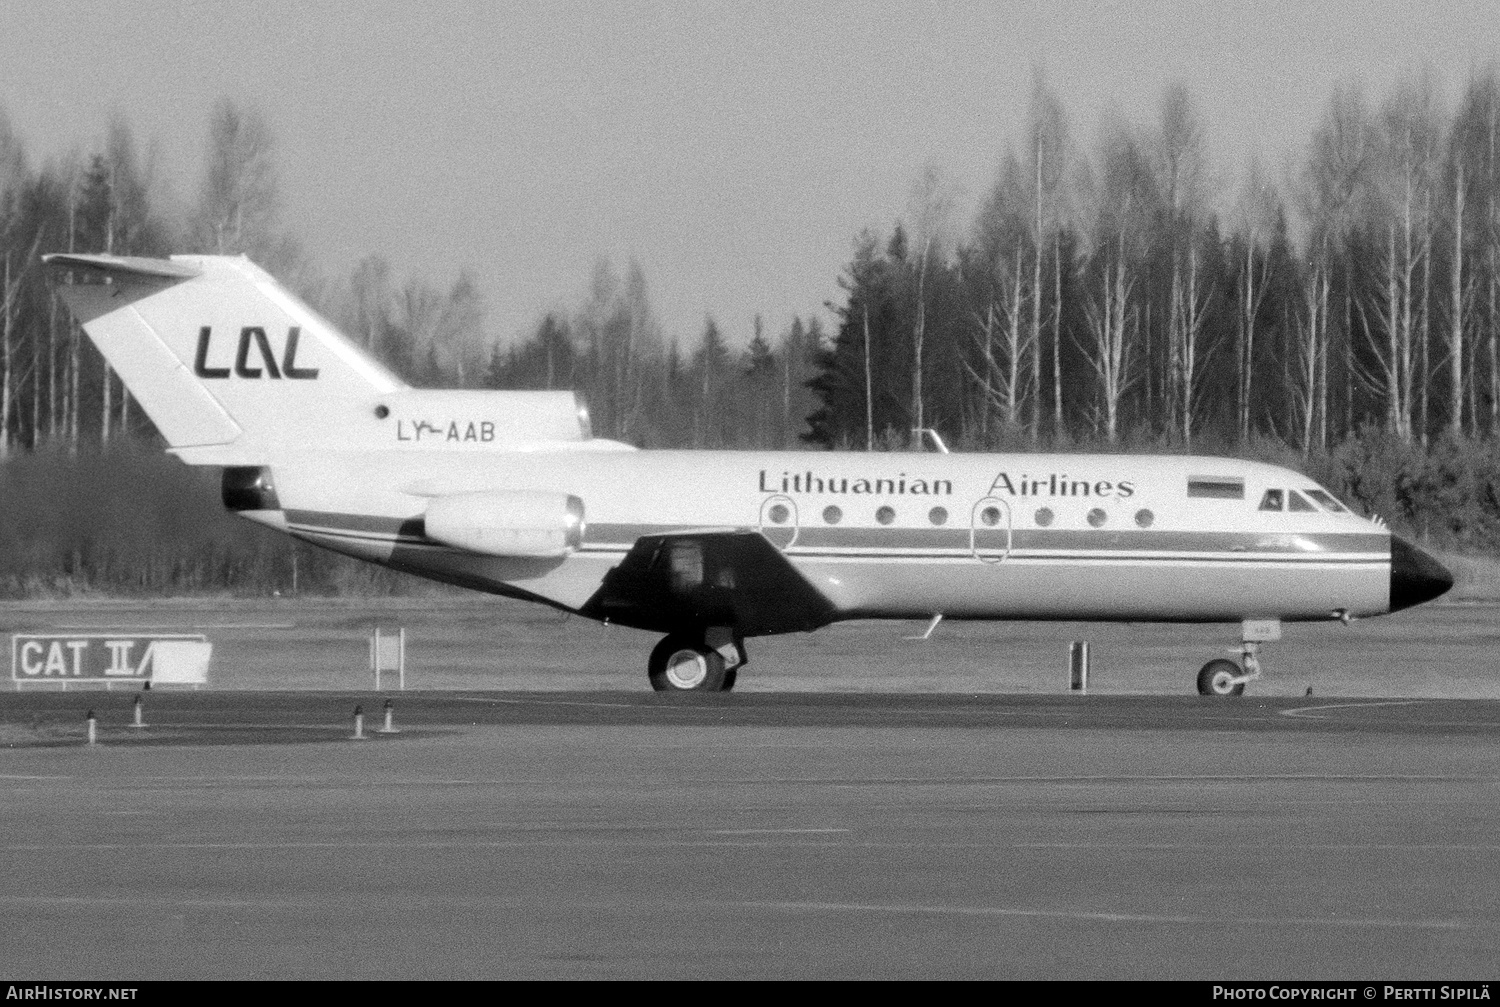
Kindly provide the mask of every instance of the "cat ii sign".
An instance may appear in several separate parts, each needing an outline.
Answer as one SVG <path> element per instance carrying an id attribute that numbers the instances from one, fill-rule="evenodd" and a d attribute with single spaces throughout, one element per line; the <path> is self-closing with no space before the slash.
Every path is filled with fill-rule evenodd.
<path id="1" fill-rule="evenodd" d="M 60 683 L 64 689 L 71 685 L 109 685 L 115 682 L 204 685 L 213 648 L 203 635 L 181 634 L 142 636 L 119 634 L 16 635 L 12 637 L 12 678 L 18 688 L 31 683 Z"/>

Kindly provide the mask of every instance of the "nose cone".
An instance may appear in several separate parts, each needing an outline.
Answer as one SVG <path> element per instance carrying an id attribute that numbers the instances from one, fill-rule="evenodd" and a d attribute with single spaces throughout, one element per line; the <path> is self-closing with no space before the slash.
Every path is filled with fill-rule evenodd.
<path id="1" fill-rule="evenodd" d="M 1391 538 L 1390 611 L 1394 612 L 1417 605 L 1437 597 L 1448 591 L 1454 583 L 1451 573 L 1441 564 L 1425 552 L 1393 534 Z"/>

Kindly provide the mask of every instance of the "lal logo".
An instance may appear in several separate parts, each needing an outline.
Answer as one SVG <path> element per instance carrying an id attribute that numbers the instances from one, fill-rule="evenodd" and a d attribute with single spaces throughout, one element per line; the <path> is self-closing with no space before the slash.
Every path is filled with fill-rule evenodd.
<path id="1" fill-rule="evenodd" d="M 296 366 L 296 357 L 300 335 L 300 326 L 291 326 L 288 331 L 281 363 L 279 367 L 265 330 L 257 326 L 241 328 L 233 371 L 235 375 L 242 378 L 257 379 L 263 376 L 273 379 L 283 378 L 305 380 L 317 379 L 319 369 Z M 194 368 L 195 375 L 207 379 L 228 379 L 231 372 L 230 367 L 209 367 L 208 362 L 212 333 L 211 326 L 202 326 L 199 333 Z M 262 366 L 252 366 L 250 362 L 251 343 L 256 347 Z"/>

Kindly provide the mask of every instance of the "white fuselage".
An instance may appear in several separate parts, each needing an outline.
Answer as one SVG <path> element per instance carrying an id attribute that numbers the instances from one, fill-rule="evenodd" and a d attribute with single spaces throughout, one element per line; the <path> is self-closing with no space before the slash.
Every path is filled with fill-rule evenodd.
<path id="1" fill-rule="evenodd" d="M 271 467 L 282 511 L 247 514 L 311 542 L 426 576 L 579 610 L 641 536 L 686 531 L 760 530 L 830 603 L 842 618 L 1059 619 L 1217 622 L 1256 618 L 1311 620 L 1385 613 L 1390 605 L 1391 545 L 1386 528 L 1331 504 L 1307 505 L 1317 484 L 1289 469 L 1230 459 L 1182 456 L 680 451 L 634 451 L 604 441 L 529 450 L 448 450 L 437 444 L 384 450 L 285 452 Z M 431 541 L 420 524 L 430 500 L 458 493 L 546 491 L 573 495 L 583 502 L 585 528 L 579 547 L 558 558 L 524 559 L 480 555 Z M 1268 491 L 1280 491 L 1280 509 L 1263 509 Z"/>

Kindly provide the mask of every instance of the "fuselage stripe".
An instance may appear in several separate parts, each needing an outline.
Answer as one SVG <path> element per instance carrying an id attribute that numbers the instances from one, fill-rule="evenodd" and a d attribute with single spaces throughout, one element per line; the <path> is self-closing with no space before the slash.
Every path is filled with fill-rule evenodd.
<path id="1" fill-rule="evenodd" d="M 1093 552 L 1081 551 L 1040 553 L 1021 551 L 987 554 L 982 557 L 1009 564 L 1044 562 L 1057 562 L 1100 565 L 1159 564 L 1294 566 L 1381 566 L 1389 563 L 1389 556 L 1382 554 L 1353 555 L 1213 553 L 1147 553 Z M 787 558 L 826 561 L 864 562 L 885 560 L 974 562 L 978 558 L 970 551 L 953 550 L 940 552 L 910 549 L 816 551 L 792 549 Z M 438 552 L 463 553 L 452 547 L 411 536 L 347 530 L 316 525 L 288 525 L 289 531 L 304 536 Z M 594 557 L 623 557 L 632 548 L 628 544 L 583 546 L 576 554 Z"/>

